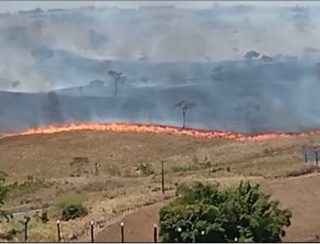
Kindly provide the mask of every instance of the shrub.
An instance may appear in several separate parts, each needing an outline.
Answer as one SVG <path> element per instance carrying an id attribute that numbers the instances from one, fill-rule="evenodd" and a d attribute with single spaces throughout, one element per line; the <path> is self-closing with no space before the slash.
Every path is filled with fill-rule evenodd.
<path id="1" fill-rule="evenodd" d="M 145 176 L 148 176 L 154 173 L 154 169 L 152 165 L 153 164 L 147 163 L 141 163 L 137 166 L 136 167 L 135 171 Z"/>
<path id="2" fill-rule="evenodd" d="M 56 198 L 52 205 L 54 206 L 56 210 L 59 210 L 55 213 L 59 214 L 62 214 L 61 219 L 66 221 L 72 219 L 83 216 L 87 214 L 87 212 L 83 204 L 87 198 L 88 197 L 84 194 L 80 194 L 73 192 L 68 192 Z"/>
<path id="3" fill-rule="evenodd" d="M 160 237 L 163 242 L 234 242 L 235 238 L 242 242 L 279 242 L 285 234 L 283 227 L 290 225 L 291 212 L 288 209 L 282 210 L 278 208 L 278 202 L 274 201 L 270 201 L 270 196 L 260 191 L 259 185 L 252 186 L 251 184 L 242 182 L 239 186 L 226 188 L 225 190 L 219 190 L 218 186 L 214 187 L 198 183 L 190 187 L 186 185 L 182 185 L 178 187 L 177 192 L 178 197 L 160 210 Z M 181 228 L 179 232 L 177 228 Z"/>
<path id="4" fill-rule="evenodd" d="M 74 219 L 87 215 L 87 211 L 85 207 L 81 204 L 77 203 L 79 204 L 71 204 L 66 206 L 62 211 L 62 218 L 60 218 L 64 221 L 66 221 Z"/>

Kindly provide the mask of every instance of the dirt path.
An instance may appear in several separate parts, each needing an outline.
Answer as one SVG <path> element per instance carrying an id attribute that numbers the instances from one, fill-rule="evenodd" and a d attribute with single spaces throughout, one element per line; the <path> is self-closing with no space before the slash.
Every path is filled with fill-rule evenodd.
<path id="1" fill-rule="evenodd" d="M 293 213 L 292 224 L 287 231 L 287 235 L 284 239 L 284 241 L 295 242 L 314 240 L 316 235 L 320 235 L 320 174 L 316 174 L 300 177 L 283 179 L 269 180 L 262 182 L 262 187 L 266 192 L 271 193 L 274 199 L 280 200 L 281 207 L 289 208 Z M 102 242 L 120 242 L 121 238 L 120 229 L 120 222 L 123 221 L 125 225 L 125 242 L 153 242 L 153 225 L 158 222 L 158 213 L 162 205 L 157 204 L 157 205 L 148 206 L 132 214 L 127 216 L 106 228 L 97 235 L 96 240 Z"/>
<path id="2" fill-rule="evenodd" d="M 314 240 L 316 235 L 320 235 L 320 174 L 314 174 L 312 175 L 307 175 L 298 177 L 275 180 L 266 182 L 262 187 L 264 189 L 268 192 L 271 193 L 273 198 L 279 200 L 281 207 L 289 208 L 292 212 L 293 216 L 291 221 L 291 225 L 287 231 L 287 235 L 284 239 L 285 241 L 294 242 L 298 242 Z"/>
<path id="3" fill-rule="evenodd" d="M 96 241 L 101 242 L 121 242 L 121 235 L 120 224 L 123 220 L 124 224 L 124 230 L 125 242 L 153 242 L 153 225 L 158 223 L 158 213 L 162 205 L 163 204 L 157 204 L 148 206 L 138 211 L 119 220 L 105 229 L 101 232 L 96 235 Z"/>

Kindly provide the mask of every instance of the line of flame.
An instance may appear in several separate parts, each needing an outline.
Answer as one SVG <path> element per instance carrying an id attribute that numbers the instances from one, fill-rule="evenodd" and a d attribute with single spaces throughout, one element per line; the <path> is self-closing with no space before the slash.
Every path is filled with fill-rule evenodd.
<path id="1" fill-rule="evenodd" d="M 227 131 L 210 130 L 189 128 L 185 128 L 183 129 L 179 127 L 154 124 L 123 123 L 104 123 L 84 122 L 78 123 L 70 123 L 59 125 L 55 125 L 51 124 L 44 127 L 32 128 L 26 130 L 21 132 L 5 133 L 0 138 L 14 137 L 21 136 L 40 134 L 51 134 L 63 132 L 86 130 L 97 131 L 126 132 L 152 133 L 157 134 L 163 134 L 184 135 L 203 138 L 221 138 L 237 140 L 243 141 L 244 140 L 255 140 L 268 139 L 280 137 L 286 137 L 302 135 L 309 134 L 307 135 L 320 134 L 320 131 L 317 130 L 299 133 L 297 132 L 280 133 L 266 132 L 254 134 L 244 134 L 235 132 Z"/>

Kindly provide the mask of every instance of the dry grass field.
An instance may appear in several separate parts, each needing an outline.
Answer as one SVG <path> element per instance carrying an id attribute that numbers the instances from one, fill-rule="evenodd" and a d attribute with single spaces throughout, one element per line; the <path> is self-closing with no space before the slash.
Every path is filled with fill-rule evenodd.
<path id="1" fill-rule="evenodd" d="M 231 184 L 244 180 L 251 180 L 261 183 L 263 189 L 272 194 L 282 205 L 290 208 L 293 212 L 293 220 L 286 239 L 291 241 L 314 240 L 320 233 L 319 209 L 320 191 L 318 184 L 320 177 L 317 173 L 310 174 L 315 170 L 304 170 L 301 149 L 303 145 L 320 144 L 320 136 L 316 135 L 295 136 L 284 138 L 277 138 L 254 141 L 238 141 L 223 139 L 209 139 L 160 134 L 81 131 L 74 131 L 54 134 L 21 136 L 0 139 L 0 169 L 8 174 L 7 183 L 21 182 L 33 177 L 33 183 L 26 187 L 13 188 L 5 202 L 4 209 L 20 213 L 9 223 L 0 224 L 1 233 L 13 228 L 21 229 L 22 225 L 18 221 L 28 210 L 48 208 L 49 223 L 43 224 L 33 218 L 30 223 L 29 239 L 33 241 L 56 241 L 56 220 L 60 218 L 62 206 L 70 202 L 82 202 L 88 210 L 88 215 L 79 219 L 61 222 L 63 239 L 76 241 L 89 239 L 89 224 L 92 219 L 96 221 L 97 240 L 101 241 L 118 239 L 119 233 L 111 230 L 116 229 L 123 213 L 147 205 L 152 205 L 126 217 L 127 224 L 126 235 L 131 241 L 149 241 L 153 223 L 157 221 L 157 212 L 164 199 L 161 192 L 161 160 L 164 160 L 165 178 L 167 192 L 165 199 L 173 196 L 176 185 L 184 181 L 217 181 L 223 184 Z M 23 240 L 23 234 L 18 234 L 15 240 Z M 288 175 L 308 174 L 289 178 Z M 141 229 L 134 233 L 138 222 Z M 143 234 L 147 228 L 149 232 Z M 98 162 L 99 168 L 95 167 Z"/>

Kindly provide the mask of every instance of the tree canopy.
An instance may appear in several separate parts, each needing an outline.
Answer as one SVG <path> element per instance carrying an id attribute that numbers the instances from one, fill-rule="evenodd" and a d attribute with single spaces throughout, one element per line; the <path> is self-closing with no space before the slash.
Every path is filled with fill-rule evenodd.
<path id="1" fill-rule="evenodd" d="M 270 195 L 266 194 L 259 189 L 259 185 L 241 182 L 237 187 L 229 187 L 221 191 L 218 186 L 204 185 L 198 182 L 192 186 L 182 185 L 178 188 L 177 193 L 178 197 L 160 210 L 160 238 L 162 242 L 234 242 L 235 238 L 240 242 L 280 242 L 285 235 L 284 227 L 290 225 L 291 211 L 279 208 L 279 202 L 270 200 Z"/>

